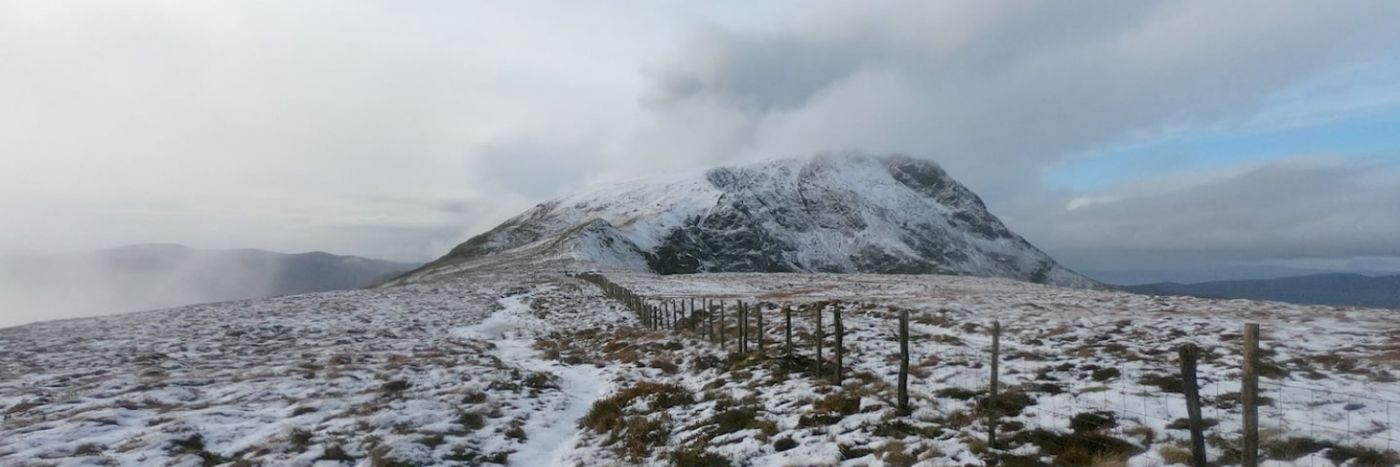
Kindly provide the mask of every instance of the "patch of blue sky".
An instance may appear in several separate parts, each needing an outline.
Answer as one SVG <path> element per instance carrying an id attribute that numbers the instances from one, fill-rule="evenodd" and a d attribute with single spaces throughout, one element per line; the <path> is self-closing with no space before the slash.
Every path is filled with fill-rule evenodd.
<path id="1" fill-rule="evenodd" d="M 1043 181 L 1056 188 L 1087 192 L 1129 181 L 1173 172 L 1204 169 L 1299 156 L 1321 155 L 1394 160 L 1400 163 L 1400 62 L 1380 61 L 1349 69 L 1279 93 L 1269 100 L 1254 117 L 1239 123 L 1165 131 L 1152 138 L 1143 138 L 1074 155 L 1064 163 L 1048 168 L 1043 174 Z"/>

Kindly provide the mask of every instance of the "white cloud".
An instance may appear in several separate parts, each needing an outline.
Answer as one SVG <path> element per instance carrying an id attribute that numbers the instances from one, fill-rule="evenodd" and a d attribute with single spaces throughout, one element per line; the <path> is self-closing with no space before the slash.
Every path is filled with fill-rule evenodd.
<path id="1" fill-rule="evenodd" d="M 1386 57 L 1400 41 L 1400 4 L 1368 2 L 1031 2 L 1010 4 L 974 1 L 779 2 L 760 6 L 662 2 L 612 7 L 572 2 L 140 1 L 123 2 L 19 0 L 0 5 L 0 172 L 0 208 L 20 226 L 0 231 L 0 250 L 73 250 L 149 241 L 286 250 L 318 249 L 399 259 L 424 259 L 544 197 L 582 183 L 730 162 L 845 149 L 905 153 L 937 160 L 1051 252 L 1094 229 L 1149 229 L 1140 223 L 1091 223 L 1089 216 L 1116 206 L 1129 211 L 1183 192 L 1183 182 L 1201 190 L 1223 185 L 1199 176 L 1145 181 L 1111 194 L 1086 194 L 1072 205 L 1036 180 L 1044 168 L 1089 149 L 1181 129 L 1224 128 L 1256 118 L 1260 108 L 1318 108 L 1277 102 L 1283 90 Z M 1054 198 L 1054 210 L 1072 216 L 1054 233 L 1019 207 Z M 1387 181 L 1352 173 L 1317 172 L 1385 193 Z M 1316 112 L 1344 112 L 1391 99 L 1353 95 L 1349 104 Z M 1271 235 L 1319 235 L 1304 224 Z M 1135 235 L 1177 246 L 1180 237 Z M 1219 221 L 1187 212 L 1180 220 Z"/>

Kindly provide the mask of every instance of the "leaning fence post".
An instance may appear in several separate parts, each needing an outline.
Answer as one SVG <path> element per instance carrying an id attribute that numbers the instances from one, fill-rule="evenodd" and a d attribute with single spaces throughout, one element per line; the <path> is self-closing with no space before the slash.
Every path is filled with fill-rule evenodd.
<path id="1" fill-rule="evenodd" d="M 999 363 L 1001 327 L 999 321 L 994 321 L 992 329 L 992 341 L 990 369 L 991 373 L 991 381 L 987 403 L 988 415 L 988 447 L 996 450 L 996 432 L 1000 409 L 998 398 L 999 380 Z"/>
<path id="2" fill-rule="evenodd" d="M 1184 392 L 1189 421 L 1193 467 L 1207 467 L 1207 462 L 1197 376 L 1197 358 L 1199 354 L 1199 348 L 1189 343 L 1180 347 L 1179 351 Z"/>
<path id="3" fill-rule="evenodd" d="M 843 345 L 843 338 L 844 330 L 841 317 L 841 308 L 838 306 L 833 309 L 833 320 L 835 345 L 834 370 L 834 383 L 838 386 L 842 385 L 843 375 L 843 358 L 844 354 Z"/>
<path id="4" fill-rule="evenodd" d="M 901 413 L 905 414 L 909 414 L 908 393 L 909 351 L 908 338 L 908 312 L 906 308 L 899 311 L 898 329 L 900 354 L 900 362 L 898 378 L 897 398 L 898 408 Z"/>
<path id="5" fill-rule="evenodd" d="M 1241 462 L 1243 467 L 1258 467 L 1258 461 L 1258 375 L 1257 371 L 1259 324 L 1247 322 L 1243 339 L 1243 377 L 1241 393 L 1243 416 L 1243 441 Z"/>

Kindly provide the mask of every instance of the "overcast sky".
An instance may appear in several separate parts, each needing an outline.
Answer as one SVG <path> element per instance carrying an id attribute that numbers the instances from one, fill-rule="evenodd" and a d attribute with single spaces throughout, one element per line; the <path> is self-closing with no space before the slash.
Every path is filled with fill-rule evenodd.
<path id="1" fill-rule="evenodd" d="M 1111 282 L 1210 279 L 1320 270 L 1400 272 L 1400 2 L 1188 1 L 1011 2 L 958 1 L 775 2 L 289 1 L 7 0 L 0 10 L 0 252 L 81 251 L 136 243 L 169 242 L 201 247 L 333 252 L 401 260 L 428 260 L 534 203 L 585 184 L 678 169 L 832 151 L 899 152 L 937 161 L 984 198 L 1011 227 L 1070 267 Z"/>

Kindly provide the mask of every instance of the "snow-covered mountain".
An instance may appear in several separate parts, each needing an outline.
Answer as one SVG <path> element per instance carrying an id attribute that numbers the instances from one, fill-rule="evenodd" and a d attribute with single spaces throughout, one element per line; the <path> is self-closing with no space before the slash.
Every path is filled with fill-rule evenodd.
<path id="1" fill-rule="evenodd" d="M 657 178 L 595 189 L 541 204 L 456 247 L 449 254 L 409 275 L 409 280 L 511 261 L 571 258 L 618 269 L 664 273 L 727 272 L 839 272 L 942 274 L 1000 277 L 1064 286 L 1087 287 L 1096 283 L 1060 265 L 1000 222 L 978 197 L 934 163 L 905 156 L 844 155 L 779 160 L 747 166 L 715 168 L 698 174 Z"/>

